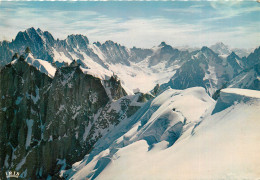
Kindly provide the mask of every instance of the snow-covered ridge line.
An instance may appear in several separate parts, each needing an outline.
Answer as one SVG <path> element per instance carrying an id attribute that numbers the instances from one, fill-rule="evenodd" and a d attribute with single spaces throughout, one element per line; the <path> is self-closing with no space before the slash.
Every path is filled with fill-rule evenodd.
<path id="1" fill-rule="evenodd" d="M 85 177 L 92 179 L 98 178 L 99 174 L 105 169 L 115 162 L 117 158 L 120 158 L 120 154 L 124 149 L 128 149 L 128 147 L 135 147 L 139 149 L 135 142 L 139 143 L 140 142 L 144 145 L 143 152 L 151 152 L 151 153 L 166 149 L 172 146 L 182 133 L 184 133 L 182 139 L 185 139 L 190 133 L 193 127 L 215 102 L 206 92 L 204 88 L 200 87 L 195 87 L 182 90 L 169 89 L 145 104 L 139 110 L 134 116 L 127 120 L 122 121 L 115 129 L 106 135 L 96 143 L 95 147 L 91 153 L 85 156 L 83 160 L 78 162 L 73 165 L 72 169 L 66 172 L 67 179 L 82 179 Z M 121 179 L 118 177 L 115 177 L 115 179 Z M 138 178 L 142 180 L 147 178 Z M 134 149 L 134 153 L 138 155 Z M 135 177 L 136 173 L 132 175 Z M 127 178 L 121 178 L 122 179 L 129 179 Z M 110 179 L 114 179 L 114 178 L 107 178 Z"/>
<path id="2" fill-rule="evenodd" d="M 47 61 L 39 59 L 35 59 L 31 53 L 30 53 L 26 55 L 26 57 L 25 61 L 29 64 L 37 68 L 40 72 L 44 73 L 50 77 L 52 78 L 54 77 L 56 72 L 56 68 L 50 63 Z"/>
<path id="3" fill-rule="evenodd" d="M 260 101 L 260 91 L 254 90 L 243 89 L 233 88 L 225 88 L 227 89 L 222 89 L 214 110 L 213 109 L 212 114 L 218 113 L 219 112 L 227 108 L 239 103 L 246 103 L 249 101 L 253 103 L 259 103 Z"/>
<path id="4" fill-rule="evenodd" d="M 238 95 L 245 96 L 253 98 L 259 98 L 260 100 L 260 91 L 246 89 L 232 88 L 225 88 L 227 89 L 222 89 L 221 92 L 223 93 L 234 94 Z"/>
<path id="5" fill-rule="evenodd" d="M 241 89 L 224 89 L 218 101 L 223 109 L 214 114 L 209 114 L 214 103 L 202 88 L 190 88 L 185 90 L 176 90 L 170 89 L 165 91 L 150 102 L 144 105 L 140 110 L 138 116 L 132 118 L 119 124 L 115 129 L 99 140 L 91 153 L 85 156 L 83 160 L 78 162 L 73 165 L 71 170 L 66 171 L 67 179 L 81 179 L 88 178 L 92 180 L 97 179 L 111 179 L 115 180 L 128 179 L 183 179 L 187 180 L 196 179 L 257 179 L 259 176 L 259 149 L 260 151 L 259 140 L 260 136 L 259 132 L 260 126 L 259 117 L 260 103 L 257 101 L 247 101 L 248 97 L 252 92 Z M 200 123 L 196 125 L 190 123 L 183 127 L 184 132 L 172 146 L 167 145 L 169 140 L 164 138 L 149 144 L 153 140 L 151 137 L 165 130 L 162 135 L 169 133 L 171 137 L 176 134 L 176 128 L 165 128 L 165 124 L 174 127 L 174 122 L 182 120 L 181 114 L 193 115 L 193 117 L 200 117 Z M 201 110 L 198 115 L 194 108 L 201 107 Z M 233 102 L 227 107 L 223 106 L 225 102 Z M 228 98 L 227 101 L 220 102 L 226 98 Z M 173 116 L 168 117 L 170 111 Z M 175 116 L 179 113 L 180 116 Z"/>
<path id="6" fill-rule="evenodd" d="M 39 71 L 47 75 L 51 78 L 53 78 L 54 77 L 56 72 L 56 68 L 55 67 L 51 65 L 52 64 L 48 62 L 40 59 L 36 59 L 32 58 L 32 56 L 30 57 L 28 59 L 28 56 L 25 60 L 26 63 L 28 63 L 28 65 L 33 66 Z M 10 64 L 14 65 L 15 64 L 19 61 L 18 59 L 14 59 Z"/>

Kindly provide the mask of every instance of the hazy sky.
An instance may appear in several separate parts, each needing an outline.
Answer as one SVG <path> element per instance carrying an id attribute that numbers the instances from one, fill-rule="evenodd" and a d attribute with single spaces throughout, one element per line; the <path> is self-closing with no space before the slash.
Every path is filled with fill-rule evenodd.
<path id="1" fill-rule="evenodd" d="M 85 35 L 89 38 L 90 42 L 112 40 L 129 47 L 135 46 L 140 47 L 151 47 L 157 45 L 162 41 L 174 46 L 188 45 L 193 46 L 211 45 L 217 42 L 222 42 L 233 47 L 237 47 L 252 48 L 260 45 L 260 4 L 255 1 L 220 1 L 205 1 L 193 2 L 187 1 L 183 2 L 179 1 L 167 2 L 42 2 L 5 2 L 0 0 L 0 40 L 9 40 L 14 39 L 17 33 L 31 27 L 39 28 L 45 31 L 51 32 L 55 38 L 65 39 L 68 34 L 81 34 Z"/>

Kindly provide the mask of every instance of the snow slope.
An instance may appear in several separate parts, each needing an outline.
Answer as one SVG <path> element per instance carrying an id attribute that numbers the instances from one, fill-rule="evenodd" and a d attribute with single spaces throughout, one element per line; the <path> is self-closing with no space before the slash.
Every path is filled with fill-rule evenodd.
<path id="1" fill-rule="evenodd" d="M 35 59 L 31 53 L 27 54 L 26 53 L 25 60 L 27 63 L 35 67 L 40 71 L 53 78 L 55 74 L 56 70 L 57 69 L 53 66 L 47 61 L 39 59 Z"/>
<path id="2" fill-rule="evenodd" d="M 260 123 L 259 119 L 260 109 L 260 98 L 259 91 L 235 89 L 223 89 L 220 95 L 220 99 L 227 99 L 227 102 L 218 101 L 216 106 L 225 106 L 227 103 L 231 105 L 218 111 L 214 109 L 214 101 L 207 96 L 205 92 L 200 88 L 192 88 L 182 91 L 168 90 L 143 107 L 134 118 L 123 122 L 118 126 L 116 130 L 99 140 L 92 152 L 81 161 L 73 165 L 72 169 L 66 172 L 69 176 L 66 179 L 82 179 L 86 178 L 95 179 L 197 179 L 256 179 L 260 177 L 260 130 Z M 194 121 L 198 122 L 195 126 L 191 126 L 191 131 L 185 130 L 184 124 L 182 133 L 179 139 L 170 147 L 168 139 L 162 139 L 152 142 L 143 135 L 148 134 L 149 130 L 154 129 L 153 134 L 161 133 L 164 126 L 165 132 L 172 128 L 167 128 L 178 121 L 183 123 L 183 117 L 188 118 L 186 123 Z M 171 108 L 177 108 L 171 113 L 177 113 L 176 116 L 167 116 L 168 120 L 164 121 L 160 116 L 166 116 Z M 160 122 L 157 126 L 153 126 L 156 121 Z M 195 110 L 196 107 L 201 107 L 201 109 Z M 190 117 L 186 117 L 186 113 L 190 115 Z M 191 95 L 193 99 L 188 98 Z"/>
<path id="3" fill-rule="evenodd" d="M 28 64 L 33 66 L 38 70 L 43 73 L 44 73 L 50 77 L 53 78 L 56 72 L 56 68 L 49 62 L 44 60 L 39 59 L 35 59 L 31 53 L 29 53 L 24 55 L 25 57 L 25 62 L 29 63 Z M 11 64 L 15 64 L 18 60 L 19 59 L 14 59 L 11 63 Z"/>
<path id="4" fill-rule="evenodd" d="M 152 55 L 139 62 L 127 62 L 130 64 L 126 64 L 119 61 L 117 62 L 110 62 L 110 54 L 102 53 L 102 49 L 94 44 L 88 44 L 88 51 L 90 51 L 95 55 L 90 56 L 83 50 L 79 48 L 75 48 L 75 52 L 70 52 L 70 55 L 76 60 L 80 58 L 81 64 L 83 64 L 82 68 L 83 72 L 90 74 L 94 76 L 102 79 L 106 79 L 110 77 L 114 74 L 118 76 L 125 89 L 129 89 L 132 93 L 137 87 L 140 91 L 145 93 L 151 90 L 158 84 L 162 84 L 167 82 L 175 73 L 176 69 L 178 69 L 182 63 L 177 63 L 170 66 L 167 65 L 168 61 L 162 61 L 156 65 L 152 67 L 149 66 L 151 57 L 157 54 L 160 48 L 155 49 Z M 64 59 L 64 62 L 70 63 L 73 61 L 62 56 L 60 54 L 65 55 L 60 52 L 54 51 L 54 61 L 62 62 Z M 110 52 L 115 52 L 112 48 Z M 96 55 L 100 59 L 98 60 L 96 59 Z M 116 57 L 116 54 L 111 56 Z M 126 48 L 127 51 L 131 51 L 130 50 Z"/>
<path id="5" fill-rule="evenodd" d="M 108 165 L 108 167 L 115 161 L 112 159 L 117 159 L 117 151 L 122 148 L 130 145 L 140 141 L 144 141 L 147 146 L 145 151 L 153 151 L 156 149 L 164 149 L 173 145 L 182 133 L 184 137 L 186 133 L 191 132 L 192 128 L 195 124 L 199 122 L 202 115 L 215 104 L 214 100 L 210 98 L 203 88 L 197 87 L 196 87 L 185 90 L 177 90 L 169 89 L 151 101 L 145 104 L 132 118 L 123 120 L 116 128 L 95 144 L 95 147 L 91 154 L 87 155 L 84 160 L 73 165 L 73 168 L 65 173 L 66 174 L 75 179 L 81 179 L 84 177 L 94 178 L 98 176 L 101 171 Z M 159 144 L 163 146 L 161 148 Z"/>
<path id="6" fill-rule="evenodd" d="M 224 89 L 220 92 L 227 94 L 232 94 L 236 95 L 243 96 L 251 98 L 260 98 L 260 91 L 254 91 L 247 89 L 231 88 L 227 88 L 225 89 Z"/>

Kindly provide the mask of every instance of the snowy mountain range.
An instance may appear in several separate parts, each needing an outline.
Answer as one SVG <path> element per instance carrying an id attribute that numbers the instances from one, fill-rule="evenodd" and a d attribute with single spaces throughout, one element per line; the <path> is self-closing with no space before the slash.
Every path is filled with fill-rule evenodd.
<path id="1" fill-rule="evenodd" d="M 58 67 L 69 64 L 74 60 L 84 68 L 84 72 L 105 80 L 115 74 L 119 77 L 124 88 L 129 92 L 135 92 L 139 90 L 145 93 L 153 89 L 156 84 L 162 84 L 166 83 L 171 79 L 180 79 L 180 75 L 185 72 L 175 74 L 178 69 L 183 65 L 182 69 L 190 65 L 193 59 L 196 67 L 192 67 L 197 73 L 194 78 L 201 82 L 189 82 L 177 83 L 175 88 L 180 89 L 191 87 L 194 85 L 203 85 L 211 95 L 225 83 L 229 81 L 249 63 L 252 67 L 257 61 L 244 57 L 239 57 L 227 46 L 222 43 L 218 43 L 210 48 L 204 47 L 198 50 L 192 51 L 184 50 L 180 50 L 169 45 L 164 42 L 150 49 L 135 48 L 128 48 L 112 41 L 106 41 L 105 43 L 95 42 L 91 44 L 86 36 L 80 35 L 70 35 L 64 40 L 54 39 L 51 33 L 39 29 L 29 28 L 23 32 L 19 32 L 14 40 L 11 42 L 4 41 L 0 43 L 0 64 L 4 65 L 10 62 L 15 51 L 22 55 L 26 47 L 29 47 L 33 55 L 37 59 L 41 59 L 49 62 Z M 232 62 L 232 59 L 227 60 L 227 56 L 236 56 L 236 62 Z M 198 59 L 203 64 L 204 68 L 200 67 L 201 64 L 196 61 Z M 212 66 L 219 65 L 214 69 Z M 244 63 L 244 67 L 239 67 Z M 240 65 L 235 65 L 237 63 Z"/>
<path id="2" fill-rule="evenodd" d="M 128 48 L 112 41 L 90 43 L 87 37 L 82 35 L 70 35 L 64 40 L 55 39 L 49 32 L 38 29 L 30 28 L 18 34 L 12 42 L 0 42 L 0 172 L 0 178 L 6 178 L 5 171 L 18 171 L 21 179 L 165 179 L 252 179 L 258 179 L 260 166 L 259 162 L 260 122 L 258 121 L 260 112 L 260 46 L 250 53 L 241 49 L 231 49 L 222 43 L 218 43 L 212 46 L 192 49 L 172 47 L 164 42 L 150 49 L 136 48 Z"/>
<path id="3" fill-rule="evenodd" d="M 210 45 L 210 49 L 211 49 L 216 53 L 222 56 L 226 56 L 232 53 L 233 52 L 235 52 L 240 58 L 248 56 L 252 51 L 252 49 L 248 49 L 234 48 L 230 48 L 230 47 L 226 45 L 221 42 L 219 42 L 215 44 L 211 46 Z"/>

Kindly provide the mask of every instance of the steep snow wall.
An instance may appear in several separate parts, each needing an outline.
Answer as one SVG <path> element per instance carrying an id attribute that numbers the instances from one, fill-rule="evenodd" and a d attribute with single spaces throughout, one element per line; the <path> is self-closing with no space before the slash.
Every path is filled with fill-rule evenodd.
<path id="1" fill-rule="evenodd" d="M 223 110 L 239 102 L 241 103 L 245 103 L 251 100 L 260 98 L 260 91 L 251 90 L 245 89 L 231 88 L 228 88 L 221 90 L 220 96 L 218 100 L 215 108 L 212 113 L 213 114 L 214 114 Z"/>

